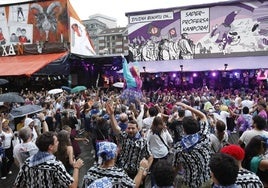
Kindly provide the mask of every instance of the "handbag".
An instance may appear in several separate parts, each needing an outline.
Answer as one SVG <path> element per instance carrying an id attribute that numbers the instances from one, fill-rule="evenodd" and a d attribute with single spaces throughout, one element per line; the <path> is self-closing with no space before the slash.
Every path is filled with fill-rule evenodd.
<path id="1" fill-rule="evenodd" d="M 157 134 L 163 143 L 167 148 L 168 150 L 168 154 L 164 157 L 162 158 L 164 159 L 171 163 L 173 162 L 173 157 L 174 159 L 173 151 L 172 153 L 170 147 L 168 147 L 168 146 L 160 135 L 159 133 Z"/>

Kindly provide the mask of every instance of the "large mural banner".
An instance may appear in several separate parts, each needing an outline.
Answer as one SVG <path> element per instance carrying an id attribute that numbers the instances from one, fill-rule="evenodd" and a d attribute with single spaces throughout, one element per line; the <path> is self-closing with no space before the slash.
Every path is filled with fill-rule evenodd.
<path id="1" fill-rule="evenodd" d="M 132 13 L 128 15 L 129 21 L 128 29 L 130 61 L 154 61 L 184 59 L 206 58 L 243 56 L 268 55 L 268 1 L 251 1 L 249 2 L 238 2 L 230 4 L 206 7 L 202 7 L 172 8 L 161 11 L 157 10 L 158 12 L 146 11 L 141 14 L 137 13 Z"/>
<path id="2" fill-rule="evenodd" d="M 75 43 L 70 38 L 70 30 L 74 29 L 73 23 L 79 24 L 79 28 L 82 28 L 80 33 L 84 34 L 79 37 L 87 44 L 73 52 L 82 55 L 92 55 L 95 53 L 88 36 L 85 34 L 86 30 L 82 26 L 79 18 L 71 6 L 68 0 L 55 0 L 53 1 L 37 1 L 32 3 L 16 4 L 8 6 L 0 7 L 0 56 L 21 55 L 51 53 L 55 53 L 69 50 L 70 43 Z M 71 17 L 73 22 L 70 24 Z M 89 48 L 91 50 L 83 50 Z M 88 39 L 87 43 L 85 39 Z"/>

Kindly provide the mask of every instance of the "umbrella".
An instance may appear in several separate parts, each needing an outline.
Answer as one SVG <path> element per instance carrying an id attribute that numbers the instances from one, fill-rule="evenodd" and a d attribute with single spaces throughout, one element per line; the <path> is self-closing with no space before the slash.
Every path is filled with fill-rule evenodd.
<path id="1" fill-rule="evenodd" d="M 75 93 L 86 90 L 87 88 L 84 86 L 77 86 L 71 89 L 71 93 Z"/>
<path id="2" fill-rule="evenodd" d="M 25 102 L 24 98 L 17 94 L 18 93 L 12 92 L 7 92 L 9 93 L 0 94 L 0 102 L 6 102 L 13 103 L 11 102 L 19 103 L 23 103 Z"/>
<path id="3" fill-rule="evenodd" d="M 124 86 L 124 82 L 117 82 L 113 84 L 113 86 L 119 88 L 123 88 Z"/>
<path id="4" fill-rule="evenodd" d="M 48 91 L 48 94 L 58 94 L 63 92 L 63 89 L 59 88 L 55 88 L 57 89 L 52 89 Z"/>
<path id="5" fill-rule="evenodd" d="M 5 79 L 0 79 L 0 85 L 3 85 L 9 83 L 9 81 Z"/>
<path id="6" fill-rule="evenodd" d="M 67 91 L 69 93 L 70 93 L 72 88 L 71 88 L 67 86 L 62 86 L 61 89 Z"/>
<path id="7" fill-rule="evenodd" d="M 26 115 L 36 113 L 44 110 L 43 109 L 40 105 L 35 105 L 30 104 L 22 106 L 12 109 L 12 111 L 11 109 L 10 115 L 14 118 L 26 116 Z"/>

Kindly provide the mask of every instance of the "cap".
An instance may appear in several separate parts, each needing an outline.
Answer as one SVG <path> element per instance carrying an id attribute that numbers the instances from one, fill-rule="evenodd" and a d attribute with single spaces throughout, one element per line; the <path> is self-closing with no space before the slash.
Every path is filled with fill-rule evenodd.
<path id="1" fill-rule="evenodd" d="M 225 146 L 219 151 L 222 153 L 224 153 L 229 155 L 233 157 L 237 160 L 242 161 L 244 158 L 245 154 L 244 149 L 237 145 L 233 144 L 227 146 Z"/>

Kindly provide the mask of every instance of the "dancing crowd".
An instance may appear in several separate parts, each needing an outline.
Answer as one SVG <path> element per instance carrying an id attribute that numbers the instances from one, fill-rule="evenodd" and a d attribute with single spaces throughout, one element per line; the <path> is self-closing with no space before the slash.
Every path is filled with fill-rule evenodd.
<path id="1" fill-rule="evenodd" d="M 206 187 L 226 187 L 230 188 L 261 187 L 268 187 L 268 158 L 267 95 L 265 91 L 245 89 L 239 90 L 230 89 L 222 91 L 210 89 L 206 87 L 184 91 L 172 90 L 142 91 L 142 85 L 137 76 L 139 75 L 136 69 L 132 68 L 127 76 L 133 81 L 127 81 L 124 89 L 118 90 L 86 89 L 80 92 L 70 93 L 64 91 L 49 95 L 47 91 L 21 91 L 20 95 L 24 98 L 25 103 L 5 103 L 1 106 L 0 129 L 0 145 L 1 181 L 5 180 L 12 172 L 12 165 L 16 165 L 19 170 L 13 186 L 18 187 L 77 187 L 81 185 L 88 188 L 99 187 L 151 187 L 158 188 L 187 187 L 191 188 Z M 91 144 L 95 152 L 94 163 L 84 175 L 78 172 L 85 165 L 81 155 L 80 141 Z M 27 104 L 33 104 L 42 106 L 42 110 L 19 117 L 12 118 L 11 110 Z M 238 140 L 230 142 L 230 135 L 237 135 Z M 83 180 L 79 183 L 79 176 L 83 176 Z"/>

